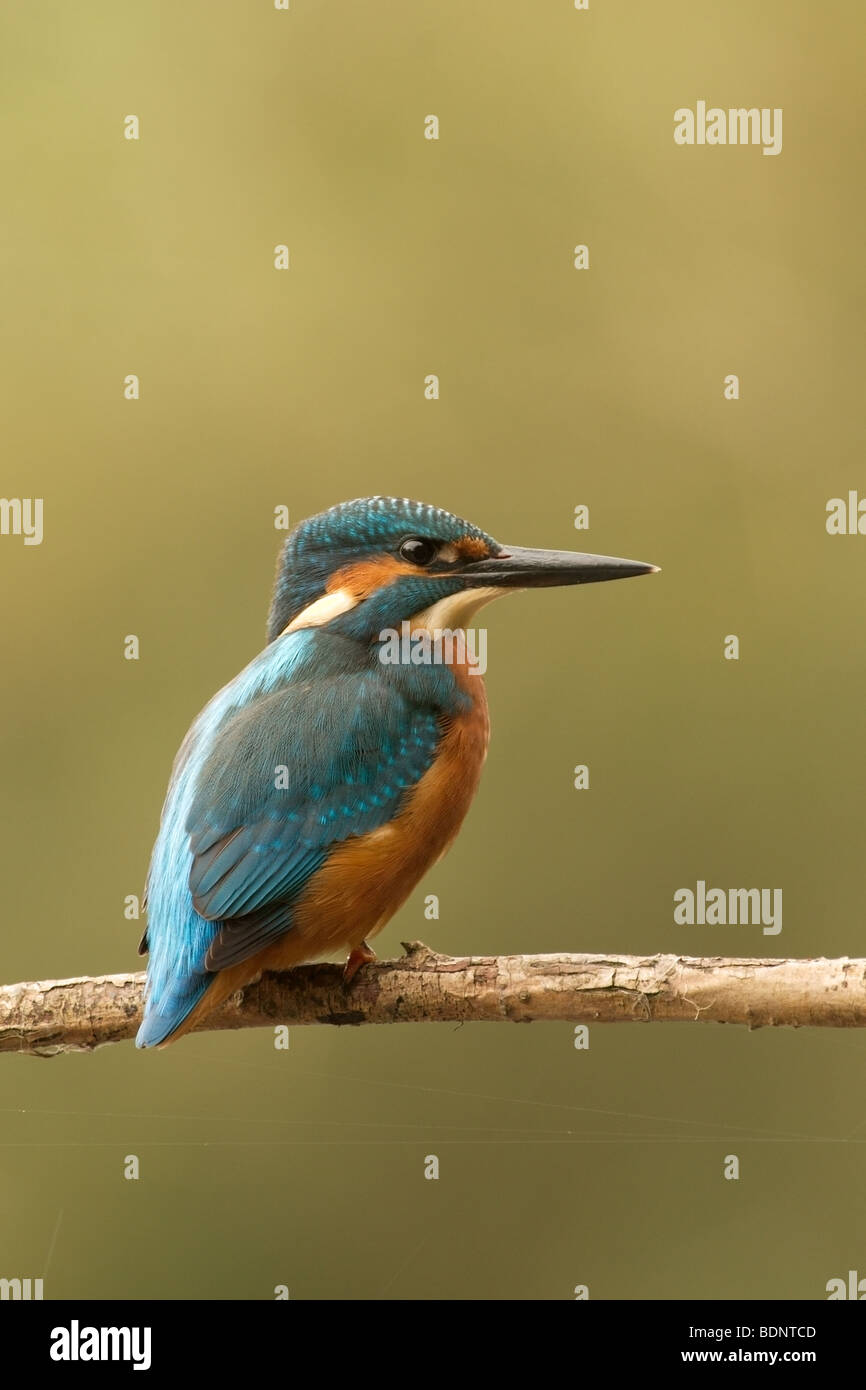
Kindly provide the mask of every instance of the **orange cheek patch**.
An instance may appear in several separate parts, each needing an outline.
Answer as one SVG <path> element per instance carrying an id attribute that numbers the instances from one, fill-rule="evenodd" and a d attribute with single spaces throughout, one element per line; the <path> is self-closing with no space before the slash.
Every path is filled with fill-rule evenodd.
<path id="1" fill-rule="evenodd" d="M 419 574 L 417 567 L 406 564 L 395 557 L 382 556 L 372 560 L 366 560 L 347 566 L 333 574 L 327 583 L 326 591 L 346 590 L 359 602 L 377 590 L 389 585 L 400 575 Z"/>
<path id="2" fill-rule="evenodd" d="M 455 547 L 460 557 L 466 560 L 478 560 L 486 558 L 491 554 L 490 548 L 484 540 L 471 536 L 464 536 L 455 543 Z"/>

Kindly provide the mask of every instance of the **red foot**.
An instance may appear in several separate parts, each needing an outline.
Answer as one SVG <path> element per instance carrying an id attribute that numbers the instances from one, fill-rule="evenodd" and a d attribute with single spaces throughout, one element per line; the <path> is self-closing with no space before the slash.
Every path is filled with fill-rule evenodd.
<path id="1" fill-rule="evenodd" d="M 371 949 L 367 942 L 363 941 L 360 946 L 354 947 L 347 959 L 344 969 L 344 984 L 349 985 L 362 966 L 377 959 L 376 953 Z"/>

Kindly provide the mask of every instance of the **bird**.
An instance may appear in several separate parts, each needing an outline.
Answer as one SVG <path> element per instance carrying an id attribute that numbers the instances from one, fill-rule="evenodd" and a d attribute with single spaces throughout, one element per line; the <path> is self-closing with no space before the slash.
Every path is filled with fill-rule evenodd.
<path id="1" fill-rule="evenodd" d="M 519 590 L 607 581 L 657 572 L 657 566 L 615 557 L 502 545 L 482 529 L 446 510 L 410 499 L 378 496 L 343 502 L 296 524 L 280 549 L 263 650 L 212 698 L 189 729 L 174 762 L 149 867 L 144 898 L 148 924 L 138 950 L 148 955 L 144 1012 L 136 1040 L 140 1048 L 160 1047 L 187 1034 L 229 996 L 268 972 L 346 951 L 345 984 L 376 955 L 369 944 L 454 841 L 475 794 L 487 752 L 490 725 L 484 683 L 467 643 L 443 641 L 443 634 L 463 635 L 483 604 Z M 409 659 L 393 659 L 399 629 Z"/>

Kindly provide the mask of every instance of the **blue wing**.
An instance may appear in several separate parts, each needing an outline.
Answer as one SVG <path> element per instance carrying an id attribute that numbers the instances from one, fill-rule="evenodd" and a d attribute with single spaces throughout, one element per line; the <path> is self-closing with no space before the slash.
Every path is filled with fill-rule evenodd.
<path id="1" fill-rule="evenodd" d="M 333 681 L 317 680 L 279 690 L 239 712 L 228 724 L 204 766 L 186 825 L 193 858 L 188 882 L 197 913 L 221 926 L 208 950 L 205 964 L 210 971 L 223 969 L 257 953 L 291 927 L 291 905 L 338 841 L 372 831 L 392 819 L 403 795 L 430 767 L 441 732 L 436 709 L 413 705 L 375 670 Z"/>
<path id="2" fill-rule="evenodd" d="M 302 663 L 304 643 L 274 644 L 212 701 L 188 734 L 175 765 L 148 878 L 148 943 L 151 951 L 145 1017 L 137 1039 L 140 1046 L 157 1045 L 174 1031 L 206 991 L 214 972 L 251 957 L 291 928 L 292 905 L 335 844 L 385 825 L 397 812 L 402 796 L 431 766 L 448 709 L 441 689 L 443 672 L 431 673 L 429 687 L 384 676 L 379 664 L 348 657 L 331 638 L 321 643 L 307 642 L 316 660 Z"/>

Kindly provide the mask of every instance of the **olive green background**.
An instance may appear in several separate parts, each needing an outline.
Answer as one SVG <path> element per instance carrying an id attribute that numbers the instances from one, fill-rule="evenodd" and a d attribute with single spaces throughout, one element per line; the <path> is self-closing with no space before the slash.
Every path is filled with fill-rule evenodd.
<path id="1" fill-rule="evenodd" d="M 825 502 L 865 483 L 862 462 L 863 304 L 862 5 L 791 0 L 572 6 L 569 0 L 408 3 L 221 2 L 18 4 L 3 12 L 3 495 L 45 497 L 45 543 L 2 537 L 2 981 L 135 969 L 139 923 L 123 919 L 124 895 L 140 892 L 173 754 L 197 710 L 260 649 L 277 545 L 272 509 L 285 503 L 296 520 L 349 496 L 413 495 L 464 514 L 506 542 L 612 552 L 661 564 L 663 575 L 637 583 L 516 596 L 487 610 L 493 740 L 481 790 L 458 842 L 376 943 L 385 955 L 413 936 L 447 952 L 595 951 L 863 956 L 864 538 L 826 535 Z M 568 1298 L 584 1283 L 593 1298 L 824 1297 L 827 1279 L 866 1268 L 864 1033 L 673 1026 L 592 1027 L 589 1051 L 575 1051 L 570 1025 L 293 1029 L 288 1053 L 265 1031 L 194 1037 L 156 1055 L 125 1045 L 49 1060 L 0 1057 L 0 1276 L 44 1276 L 46 1297 L 270 1298 L 281 1283 L 297 1298 Z M 697 103 L 784 108 L 784 149 L 676 147 L 672 112 Z M 784 928 L 674 926 L 672 893 L 696 882 L 784 889 Z M 572 789 L 574 764 L 590 765 L 591 789 Z M 741 637 L 740 661 L 721 658 L 726 633 Z M 440 895 L 440 921 L 424 921 L 424 894 Z M 290 245 L 291 270 L 273 270 L 273 247 Z M 738 373 L 742 399 L 724 401 L 723 378 Z M 141 400 L 123 400 L 126 374 L 140 375 Z M 591 269 L 572 269 L 573 246 L 586 242 Z M 141 660 L 122 659 L 127 633 L 140 636 Z M 590 506 L 589 533 L 573 530 L 576 504 Z M 140 1181 L 123 1180 L 126 1154 L 140 1156 Z M 723 1180 L 726 1154 L 740 1156 L 740 1181 Z M 425 115 L 439 115 L 440 141 L 423 139 Z M 441 399 L 424 400 L 426 374 L 440 375 Z M 129 113 L 140 116 L 141 141 L 122 138 Z M 424 1180 L 424 1156 L 439 1155 L 440 1180 Z"/>

